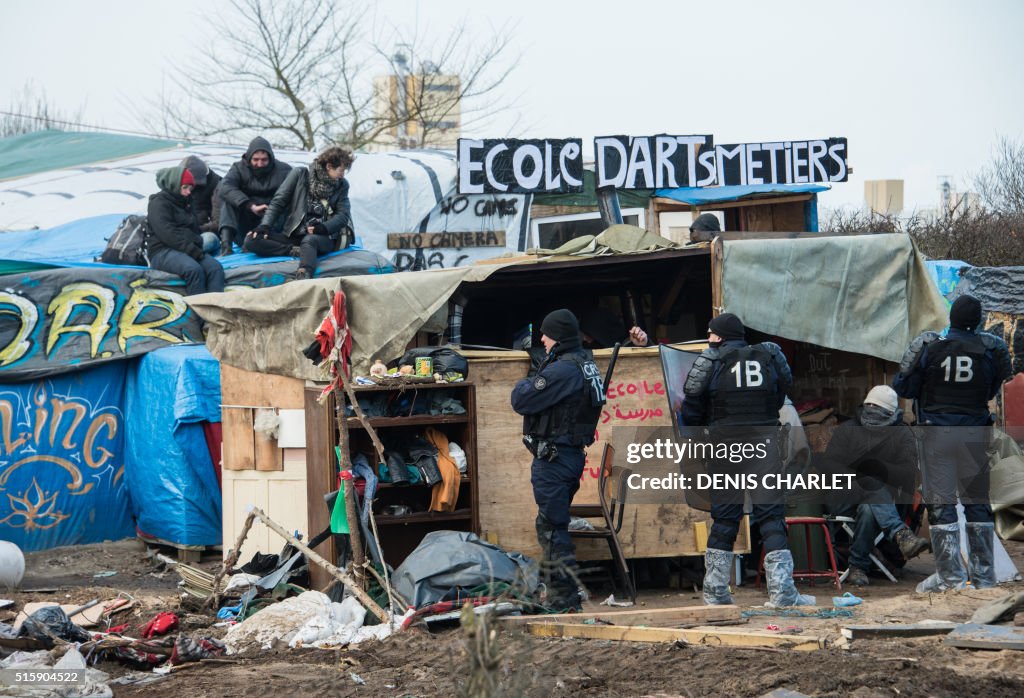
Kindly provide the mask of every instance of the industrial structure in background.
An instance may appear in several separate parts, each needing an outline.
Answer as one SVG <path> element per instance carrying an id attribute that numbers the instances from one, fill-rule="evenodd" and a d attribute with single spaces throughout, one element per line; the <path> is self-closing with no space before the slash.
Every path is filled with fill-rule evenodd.
<path id="1" fill-rule="evenodd" d="M 374 78 L 375 114 L 378 119 L 396 123 L 393 127 L 382 132 L 366 149 L 371 152 L 424 148 L 455 149 L 461 130 L 461 86 L 459 76 L 441 74 L 440 69 L 428 61 L 416 63 L 401 48 L 392 56 L 393 74 Z"/>
<path id="2" fill-rule="evenodd" d="M 904 184 L 902 179 L 887 179 L 885 180 L 867 180 L 864 184 L 864 195 L 867 208 L 872 214 L 887 215 L 899 215 L 903 212 L 904 198 Z"/>

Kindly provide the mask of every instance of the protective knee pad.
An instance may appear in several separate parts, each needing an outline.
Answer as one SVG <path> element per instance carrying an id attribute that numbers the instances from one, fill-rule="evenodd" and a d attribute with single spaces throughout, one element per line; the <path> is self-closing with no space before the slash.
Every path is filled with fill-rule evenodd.
<path id="1" fill-rule="evenodd" d="M 707 548 L 726 551 L 731 552 L 739 531 L 739 521 L 730 521 L 714 520 L 709 535 L 707 543 Z"/>
<path id="2" fill-rule="evenodd" d="M 933 506 L 928 506 L 928 519 L 931 526 L 957 523 L 958 520 L 955 505 L 935 505 Z"/>
<path id="3" fill-rule="evenodd" d="M 784 518 L 768 518 L 759 523 L 762 540 L 762 545 L 765 552 L 769 552 L 786 549 L 788 548 L 788 533 L 786 527 Z"/>

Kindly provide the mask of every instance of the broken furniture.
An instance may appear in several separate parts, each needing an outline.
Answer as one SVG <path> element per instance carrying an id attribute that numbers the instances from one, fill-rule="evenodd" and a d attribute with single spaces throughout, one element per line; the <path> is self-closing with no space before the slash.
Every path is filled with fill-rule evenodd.
<path id="1" fill-rule="evenodd" d="M 623 586 L 631 601 L 636 602 L 636 587 L 618 536 L 622 526 L 627 490 L 626 482 L 632 471 L 627 468 L 613 465 L 615 450 L 611 443 L 605 443 L 601 461 L 598 483 L 599 504 L 573 504 L 570 508 L 570 516 L 585 518 L 603 518 L 605 525 L 596 527 L 591 530 L 569 530 L 571 537 L 587 539 L 604 539 L 608 543 L 612 558 L 612 565 L 620 576 Z"/>

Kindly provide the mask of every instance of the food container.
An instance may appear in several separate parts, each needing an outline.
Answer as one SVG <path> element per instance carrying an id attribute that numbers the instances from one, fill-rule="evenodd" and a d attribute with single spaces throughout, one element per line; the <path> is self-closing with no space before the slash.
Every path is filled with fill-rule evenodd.
<path id="1" fill-rule="evenodd" d="M 419 357 L 415 359 L 415 375 L 420 376 L 431 377 L 433 374 L 432 357 Z"/>

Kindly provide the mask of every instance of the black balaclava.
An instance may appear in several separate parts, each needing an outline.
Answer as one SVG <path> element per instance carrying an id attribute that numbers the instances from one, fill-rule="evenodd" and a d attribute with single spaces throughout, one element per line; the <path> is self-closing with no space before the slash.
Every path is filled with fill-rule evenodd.
<path id="1" fill-rule="evenodd" d="M 541 323 L 541 333 L 556 341 L 556 346 L 552 348 L 552 353 L 560 353 L 573 349 L 579 348 L 581 340 L 579 332 L 579 324 L 574 314 L 566 309 L 559 309 L 548 314 Z"/>
<path id="2" fill-rule="evenodd" d="M 966 294 L 957 298 L 952 305 L 949 316 L 950 324 L 952 328 L 968 331 L 976 331 L 981 322 L 982 310 L 980 301 L 974 297 Z"/>
<path id="3" fill-rule="evenodd" d="M 745 341 L 745 329 L 740 319 L 734 313 L 724 313 L 710 320 L 709 327 L 710 331 L 722 338 L 723 341 L 736 340 Z M 713 347 L 721 346 L 719 342 L 708 342 Z"/>

